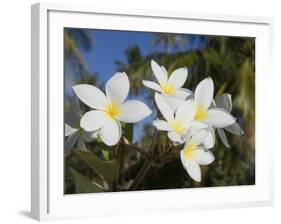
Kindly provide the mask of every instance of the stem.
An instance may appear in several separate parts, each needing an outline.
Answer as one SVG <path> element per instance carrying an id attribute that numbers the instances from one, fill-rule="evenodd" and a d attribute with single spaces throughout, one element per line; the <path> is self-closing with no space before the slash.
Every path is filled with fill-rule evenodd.
<path id="1" fill-rule="evenodd" d="M 144 155 L 148 157 L 149 156 L 147 152 L 141 148 L 136 145 L 132 144 L 128 144 L 129 147 Z"/>
<path id="2" fill-rule="evenodd" d="M 155 154 L 156 142 L 157 144 L 158 130 L 155 128 L 154 127 L 153 136 L 152 134 L 152 139 L 150 147 L 151 153 L 153 155 Z M 153 102 L 156 109 L 156 116 L 157 118 L 159 114 L 159 110 L 154 100 Z"/>
<path id="3" fill-rule="evenodd" d="M 122 172 L 123 174 L 124 162 L 124 147 L 122 146 L 121 145 L 118 149 L 117 155 L 117 159 L 119 163 L 119 179 L 118 181 L 120 185 L 122 185 L 123 177 Z"/>
<path id="4" fill-rule="evenodd" d="M 118 155 L 119 149 L 121 145 L 122 141 L 122 139 L 120 139 L 113 151 L 113 157 L 117 159 L 118 161 Z"/>
<path id="5" fill-rule="evenodd" d="M 146 152 L 146 158 L 143 165 L 141 169 L 135 178 L 130 188 L 130 190 L 136 190 L 136 189 L 142 182 L 145 177 L 149 171 L 152 166 L 152 162 L 150 157 Z M 156 146 L 158 133 L 157 129 L 154 129 L 153 136 L 152 135 L 152 140 L 150 148 L 152 156 L 153 157 Z"/>
<path id="6" fill-rule="evenodd" d="M 143 165 L 141 169 L 135 178 L 130 188 L 130 190 L 136 190 L 139 185 L 140 184 L 141 184 L 143 180 L 151 168 L 152 166 L 152 161 L 155 156 L 155 151 L 157 142 L 158 134 L 158 130 L 155 128 L 153 132 L 152 139 L 150 147 L 150 154 L 147 153 L 138 147 L 131 145 L 134 149 L 145 154 L 146 158 Z M 157 112 L 156 118 L 157 116 L 158 118 L 159 111 L 158 113 L 158 109 L 156 106 Z M 155 102 L 154 103 L 155 105 Z"/>
<path id="7" fill-rule="evenodd" d="M 130 190 L 136 190 L 136 189 L 143 180 L 144 178 L 147 174 L 150 169 L 152 164 L 151 165 L 151 160 L 148 158 L 146 158 L 143 165 L 141 169 L 134 180 L 130 187 Z"/>
<path id="8" fill-rule="evenodd" d="M 154 129 L 153 136 L 152 135 L 152 140 L 150 148 L 152 155 L 154 154 L 156 146 L 157 141 L 158 131 L 157 129 Z"/>
<path id="9" fill-rule="evenodd" d="M 118 161 L 119 165 L 119 173 L 118 177 L 119 176 L 118 180 L 114 181 L 112 187 L 113 187 L 113 191 L 119 190 L 117 189 L 118 183 L 120 183 L 121 180 L 122 182 L 122 174 L 124 158 L 123 159 L 124 155 L 124 151 L 122 145 L 121 147 L 122 141 L 122 139 L 120 139 L 120 140 L 116 146 L 113 151 L 113 157 Z"/>

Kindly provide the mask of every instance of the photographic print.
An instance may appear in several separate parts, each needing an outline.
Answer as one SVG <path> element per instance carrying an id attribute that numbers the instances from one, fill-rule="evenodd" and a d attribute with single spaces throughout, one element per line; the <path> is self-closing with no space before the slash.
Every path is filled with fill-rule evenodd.
<path id="1" fill-rule="evenodd" d="M 215 36 L 209 35 L 145 32 L 72 28 L 64 28 L 64 125 L 64 194 L 70 194 L 148 190 L 156 190 L 203 187 L 223 187 L 255 184 L 255 38 L 249 37 Z"/>

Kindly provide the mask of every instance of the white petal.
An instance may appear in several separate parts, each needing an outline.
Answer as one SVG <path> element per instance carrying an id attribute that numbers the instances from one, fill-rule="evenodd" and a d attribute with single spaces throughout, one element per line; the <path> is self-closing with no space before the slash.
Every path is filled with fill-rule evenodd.
<path id="1" fill-rule="evenodd" d="M 151 60 L 151 67 L 154 75 L 161 86 L 165 85 L 167 83 L 168 77 L 167 75 L 159 65 L 153 60 Z"/>
<path id="2" fill-rule="evenodd" d="M 89 132 L 94 131 L 99 129 L 105 124 L 106 118 L 105 112 L 96 110 L 93 110 L 88 112 L 83 115 L 80 122 L 80 126 L 85 130 Z"/>
<path id="3" fill-rule="evenodd" d="M 193 99 L 190 99 L 186 101 L 180 106 L 179 107 L 176 112 L 175 118 L 178 122 L 179 121 L 185 125 L 189 122 L 194 119 L 195 113 L 195 103 Z"/>
<path id="4" fill-rule="evenodd" d="M 84 140 L 87 142 L 90 142 L 94 140 L 98 137 L 98 131 L 90 132 L 83 131 L 82 135 Z"/>
<path id="5" fill-rule="evenodd" d="M 165 122 L 167 121 L 156 119 L 158 120 L 154 120 L 153 123 L 153 124 L 158 130 L 167 131 L 171 131 L 172 129 L 168 122 Z"/>
<path id="6" fill-rule="evenodd" d="M 229 126 L 225 127 L 225 130 L 235 135 L 240 135 L 244 134 L 244 132 L 237 123 L 235 123 Z"/>
<path id="7" fill-rule="evenodd" d="M 193 160 L 200 165 L 208 165 L 213 162 L 215 158 L 211 151 L 207 149 L 195 149 L 194 151 L 193 149 L 192 156 Z"/>
<path id="8" fill-rule="evenodd" d="M 180 157 L 183 167 L 184 165 L 185 170 L 187 170 L 189 165 L 189 161 L 186 157 L 185 159 L 184 152 L 184 150 L 181 150 L 180 153 Z"/>
<path id="9" fill-rule="evenodd" d="M 206 125 L 206 123 L 194 120 L 190 122 L 189 125 L 194 131 L 197 131 L 204 128 L 208 128 L 209 127 L 207 123 Z"/>
<path id="10" fill-rule="evenodd" d="M 168 73 L 167 69 L 163 66 L 161 66 L 161 69 L 163 70 L 163 74 L 164 72 L 168 78 Z"/>
<path id="11" fill-rule="evenodd" d="M 174 118 L 173 111 L 169 105 L 165 100 L 163 96 L 157 93 L 156 92 L 154 99 L 155 97 L 155 101 L 158 108 L 163 116 L 166 120 L 167 121 L 169 122 L 174 120 Z"/>
<path id="12" fill-rule="evenodd" d="M 223 128 L 232 124 L 235 123 L 236 119 L 230 114 L 225 110 L 220 108 L 213 108 L 207 111 L 208 114 L 207 117 L 206 122 L 211 125 L 218 128 Z"/>
<path id="13" fill-rule="evenodd" d="M 188 72 L 187 68 L 185 67 L 181 68 L 179 68 L 173 71 L 170 77 L 169 78 L 168 83 L 169 83 L 176 89 L 178 89 L 182 87 L 186 81 L 187 80 Z"/>
<path id="14" fill-rule="evenodd" d="M 119 122 L 115 120 L 111 119 L 109 120 L 107 120 L 107 121 L 102 128 L 100 132 L 100 136 L 102 140 L 106 145 L 111 146 L 116 145 L 120 139 L 122 134 L 121 126 Z"/>
<path id="15" fill-rule="evenodd" d="M 180 144 L 184 142 L 184 140 L 181 135 L 180 135 L 173 131 L 169 131 L 168 134 L 169 139 L 174 142 L 176 143 L 180 143 Z"/>
<path id="16" fill-rule="evenodd" d="M 192 120 L 194 121 L 190 121 L 185 127 L 185 128 L 187 131 L 184 136 L 183 136 L 186 142 L 185 147 L 188 145 L 191 138 L 195 133 L 202 129 L 205 129 L 209 127 L 208 124 L 202 122 L 196 121 Z"/>
<path id="17" fill-rule="evenodd" d="M 210 133 L 206 130 L 208 129 L 201 129 L 203 130 L 196 131 L 192 136 L 190 142 L 191 140 L 194 145 L 194 147 L 198 146 L 203 143 L 203 142 L 208 135 Z"/>
<path id="18" fill-rule="evenodd" d="M 191 178 L 196 181 L 199 182 L 201 181 L 201 172 L 200 167 L 197 162 L 196 162 L 193 160 L 189 160 L 189 165 L 187 169 L 187 171 Z"/>
<path id="19" fill-rule="evenodd" d="M 72 149 L 76 142 L 78 138 L 78 133 L 75 133 L 69 136 L 68 137 L 65 141 L 64 146 L 65 154 L 66 154 Z"/>
<path id="20" fill-rule="evenodd" d="M 106 94 L 108 99 L 113 102 L 119 105 L 120 104 L 122 104 L 128 95 L 130 86 L 129 81 L 127 74 L 123 72 L 124 73 L 116 73 L 111 79 L 107 81 L 106 86 Z"/>
<path id="21" fill-rule="evenodd" d="M 161 88 L 160 85 L 155 82 L 151 81 L 144 80 L 142 81 L 143 85 L 144 85 L 149 88 L 155 90 L 159 92 L 161 92 Z"/>
<path id="22" fill-rule="evenodd" d="M 229 94 L 223 94 L 221 95 L 217 97 L 216 97 L 215 101 L 216 107 L 225 109 L 226 110 L 229 112 L 231 112 L 232 108 L 232 104 L 231 95 Z"/>
<path id="23" fill-rule="evenodd" d="M 188 89 L 182 88 L 178 88 L 180 89 L 177 89 L 173 95 L 174 96 L 181 99 L 187 99 L 188 97 L 193 95 L 192 91 L 191 91 Z"/>
<path id="24" fill-rule="evenodd" d="M 179 106 L 183 104 L 185 101 L 186 100 L 182 99 L 172 96 L 168 96 L 162 95 L 165 100 L 171 108 L 173 112 L 173 113 L 177 110 Z"/>
<path id="25" fill-rule="evenodd" d="M 151 114 L 152 112 L 147 105 L 142 102 L 138 100 L 131 100 L 127 101 L 121 105 L 121 113 L 118 117 L 118 119 L 126 123 L 134 123 L 138 122 Z"/>
<path id="26" fill-rule="evenodd" d="M 227 139 L 226 135 L 223 129 L 218 128 L 218 130 L 217 128 L 218 134 L 220 138 L 224 145 L 228 148 L 230 148 L 230 146 Z"/>
<path id="27" fill-rule="evenodd" d="M 76 132 L 78 129 L 74 128 L 73 128 L 69 125 L 65 123 L 65 136 L 68 136 Z"/>
<path id="28" fill-rule="evenodd" d="M 96 87 L 91 85 L 85 84 L 81 84 L 79 85 L 73 86 L 73 89 L 79 99 L 84 103 L 90 107 L 96 109 L 102 109 L 106 106 L 107 102 L 108 102 L 106 97 L 103 92 Z"/>
<path id="29" fill-rule="evenodd" d="M 213 99 L 214 89 L 214 87 L 213 80 L 209 77 L 205 79 L 198 84 L 195 91 L 195 101 L 200 104 L 203 108 L 208 109 Z"/>
<path id="30" fill-rule="evenodd" d="M 206 130 L 208 133 L 204 140 L 203 139 L 202 146 L 205 148 L 209 149 L 214 147 L 215 143 L 215 133 L 213 128 L 211 127 L 210 127 L 207 129 Z"/>

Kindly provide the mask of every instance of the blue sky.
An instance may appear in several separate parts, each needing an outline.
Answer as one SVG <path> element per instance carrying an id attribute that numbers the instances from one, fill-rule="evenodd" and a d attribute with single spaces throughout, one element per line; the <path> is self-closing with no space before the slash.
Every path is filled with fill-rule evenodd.
<path id="1" fill-rule="evenodd" d="M 150 54 L 154 52 L 163 52 L 164 50 L 162 46 L 153 46 L 151 42 L 152 36 L 153 38 L 153 33 L 145 32 L 116 31 L 105 30 L 88 30 L 90 34 L 92 45 L 92 49 L 89 51 L 81 50 L 82 55 L 84 59 L 88 69 L 90 73 L 97 73 L 99 82 L 104 83 L 111 78 L 116 71 L 116 67 L 115 60 L 126 62 L 126 58 L 124 53 L 128 46 L 133 46 L 137 45 L 140 50 L 142 55 L 146 55 Z M 198 48 L 200 43 L 199 36 L 193 35 L 186 35 L 186 39 L 189 41 L 184 44 L 181 49 L 185 51 L 189 49 L 193 45 L 193 48 Z M 134 131 L 134 140 L 136 140 L 141 136 L 142 130 L 144 124 L 152 122 L 153 116 L 150 116 L 135 126 Z M 75 71 L 70 71 L 69 66 L 65 66 L 66 74 L 70 77 L 66 77 L 66 94 L 71 96 L 71 92 L 67 90 L 71 90 L 71 82 L 68 83 L 69 80 L 73 79 L 75 75 Z M 141 95 L 137 98 L 145 102 L 145 97 Z M 190 41 L 193 43 L 190 45 Z M 173 50 L 174 53 L 177 50 Z"/>
<path id="2" fill-rule="evenodd" d="M 90 33 L 92 38 L 92 42 L 93 48 L 90 52 L 83 52 L 84 56 L 90 72 L 98 72 L 100 80 L 108 80 L 113 74 L 116 70 L 115 60 L 124 61 L 126 60 L 124 52 L 130 45 L 137 45 L 140 49 L 142 55 L 146 55 L 156 51 L 160 52 L 163 51 L 162 46 L 152 46 L 151 41 L 153 35 L 152 33 L 144 32 L 115 31 L 101 30 L 91 30 Z M 182 48 L 185 50 L 189 47 L 185 44 Z"/>

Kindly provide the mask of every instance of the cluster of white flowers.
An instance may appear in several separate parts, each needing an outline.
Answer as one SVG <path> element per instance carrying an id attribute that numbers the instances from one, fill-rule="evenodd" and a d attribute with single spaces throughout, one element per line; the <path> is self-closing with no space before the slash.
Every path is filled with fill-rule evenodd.
<path id="1" fill-rule="evenodd" d="M 143 84 L 147 87 L 156 91 L 154 98 L 157 106 L 162 116 L 153 121 L 153 125 L 160 131 L 166 131 L 169 139 L 175 144 L 184 144 L 183 148 L 180 152 L 180 156 L 183 166 L 191 177 L 196 181 L 201 181 L 201 174 L 200 165 L 208 165 L 214 161 L 214 157 L 210 149 L 215 145 L 215 129 L 218 129 L 219 135 L 222 139 L 224 144 L 228 145 L 223 129 L 235 134 L 238 134 L 242 132 L 239 126 L 235 123 L 236 119 L 230 114 L 231 108 L 231 96 L 226 94 L 217 100 L 217 104 L 213 98 L 214 92 L 214 87 L 213 80 L 209 77 L 200 82 L 196 88 L 194 93 L 187 89 L 183 88 L 188 76 L 188 71 L 186 67 L 177 69 L 168 76 L 167 70 L 152 60 L 151 63 L 152 70 L 157 82 L 144 80 Z M 153 113 L 146 104 L 138 100 L 129 100 L 125 101 L 129 93 L 130 86 L 128 76 L 124 73 L 117 73 L 106 83 L 105 90 L 106 94 L 96 87 L 88 84 L 82 84 L 73 86 L 73 90 L 78 98 L 92 109 L 80 117 L 80 127 L 93 138 L 99 136 L 104 143 L 109 146 L 116 145 L 119 141 L 122 135 L 122 131 L 120 121 L 126 123 L 136 123 Z M 66 136 L 70 136 L 77 135 L 78 125 L 72 128 L 69 124 L 65 124 Z M 75 142 L 78 138 L 82 143 L 82 137 L 76 137 Z"/>
<path id="2" fill-rule="evenodd" d="M 201 174 L 200 165 L 208 165 L 214 161 L 214 157 L 212 153 L 209 149 L 214 147 L 215 141 L 215 128 L 221 129 L 234 125 L 236 120 L 229 112 L 222 107 L 217 107 L 213 98 L 214 94 L 214 87 L 213 80 L 209 77 L 200 82 L 197 86 L 194 93 L 187 89 L 182 88 L 186 81 L 188 76 L 188 72 L 187 68 L 180 68 L 173 71 L 169 78 L 167 71 L 163 66 L 159 66 L 156 62 L 152 61 L 151 65 L 153 73 L 158 83 L 150 81 L 143 81 L 144 85 L 156 91 L 154 98 L 157 106 L 164 119 L 156 119 L 152 124 L 159 130 L 168 132 L 169 139 L 176 144 L 185 144 L 180 153 L 181 160 L 184 167 L 190 176 L 196 181 L 201 181 Z M 231 98 L 228 97 L 229 103 L 231 106 Z"/>

